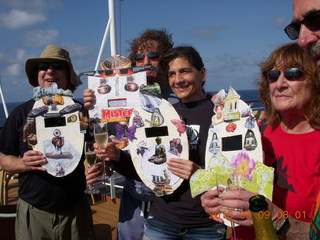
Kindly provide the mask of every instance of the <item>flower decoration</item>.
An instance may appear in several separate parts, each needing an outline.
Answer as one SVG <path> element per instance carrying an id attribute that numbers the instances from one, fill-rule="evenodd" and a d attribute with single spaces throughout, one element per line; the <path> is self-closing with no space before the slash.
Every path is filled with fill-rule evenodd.
<path id="1" fill-rule="evenodd" d="M 237 125 L 232 122 L 230 122 L 226 127 L 226 131 L 229 132 L 234 132 L 237 127 Z"/>
<path id="2" fill-rule="evenodd" d="M 234 173 L 235 177 L 239 177 L 241 178 L 245 177 L 250 180 L 253 178 L 252 171 L 255 167 L 255 161 L 249 157 L 249 155 L 245 152 L 247 151 L 242 151 L 236 155 L 232 157 L 232 165 L 233 165 L 235 169 Z"/>

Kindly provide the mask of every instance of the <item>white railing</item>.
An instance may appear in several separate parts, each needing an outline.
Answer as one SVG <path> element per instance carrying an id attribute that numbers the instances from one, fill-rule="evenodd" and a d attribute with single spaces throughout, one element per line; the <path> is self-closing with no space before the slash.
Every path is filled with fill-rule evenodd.
<path id="1" fill-rule="evenodd" d="M 109 12 L 109 17 L 103 38 L 100 48 L 96 63 L 94 70 L 97 71 L 101 62 L 102 54 L 104 50 L 107 38 L 109 33 L 110 33 L 110 44 L 111 56 L 116 54 L 117 45 L 116 44 L 116 30 L 115 25 L 114 6 L 114 0 L 108 0 Z"/>
<path id="2" fill-rule="evenodd" d="M 0 94 L 3 107 L 6 119 L 7 117 L 8 119 L 8 112 L 6 104 L 4 97 L 3 91 L 2 91 L 1 76 L 1 72 L 0 75 Z"/>

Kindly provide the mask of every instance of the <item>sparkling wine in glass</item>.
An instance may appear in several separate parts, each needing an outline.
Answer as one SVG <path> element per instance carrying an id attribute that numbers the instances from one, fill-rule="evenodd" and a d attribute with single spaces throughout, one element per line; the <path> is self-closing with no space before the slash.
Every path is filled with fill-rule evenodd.
<path id="1" fill-rule="evenodd" d="M 238 177 L 235 175 L 229 174 L 231 175 L 224 175 L 216 174 L 216 186 L 218 193 L 218 197 L 220 198 L 222 193 L 225 191 L 227 191 L 238 190 L 239 188 Z M 230 221 L 231 223 L 232 232 L 233 236 L 233 239 L 237 239 L 236 236 L 236 231 L 235 229 L 236 227 L 234 222 Z M 222 187 L 226 190 L 222 191 L 219 188 L 219 187 Z M 232 185 L 232 187 L 229 186 Z M 235 210 L 237 210 L 236 208 Z"/>
<path id="2" fill-rule="evenodd" d="M 88 168 L 89 168 L 93 167 L 96 163 L 97 157 L 96 158 L 96 154 L 94 151 L 93 142 L 85 142 L 85 155 L 86 161 Z M 87 184 L 87 189 L 86 187 L 85 193 L 90 194 L 97 194 L 100 192 L 99 190 L 94 188 L 94 185 L 90 184 Z"/>
<path id="3" fill-rule="evenodd" d="M 108 127 L 107 123 L 95 123 L 94 126 L 94 136 L 96 143 L 99 147 L 99 148 L 104 149 L 106 148 L 108 141 Z M 106 172 L 106 164 L 104 160 L 103 161 L 103 173 L 99 180 L 104 181 L 108 181 L 109 179 L 109 178 Z"/>

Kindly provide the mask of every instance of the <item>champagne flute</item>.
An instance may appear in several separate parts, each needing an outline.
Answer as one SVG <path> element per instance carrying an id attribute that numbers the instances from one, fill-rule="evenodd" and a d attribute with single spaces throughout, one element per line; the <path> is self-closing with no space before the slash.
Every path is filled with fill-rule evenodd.
<path id="1" fill-rule="evenodd" d="M 94 126 L 94 136 L 96 143 L 101 149 L 105 149 L 107 145 L 108 141 L 108 127 L 107 123 L 95 123 Z M 104 160 L 103 161 L 103 173 L 99 180 L 104 181 L 108 181 L 109 179 L 109 178 L 106 172 L 106 164 Z"/>
<path id="2" fill-rule="evenodd" d="M 228 175 L 224 175 L 216 174 L 216 186 L 218 193 L 218 197 L 220 198 L 222 193 L 225 191 L 230 191 L 234 190 L 239 189 L 238 181 L 238 177 L 236 176 L 232 176 L 232 174 Z M 230 221 L 232 230 L 233 238 L 236 239 L 236 232 L 235 227 L 236 227 L 234 222 Z M 219 190 L 219 186 L 225 188 L 225 190 L 223 191 Z M 235 185 L 231 189 L 229 185 L 231 184 Z M 237 210 L 236 208 L 235 210 Z"/>
<path id="3" fill-rule="evenodd" d="M 95 153 L 94 150 L 93 142 L 85 142 L 85 156 L 88 168 L 89 168 L 93 167 L 96 163 L 97 158 Z M 99 190 L 94 188 L 94 185 L 90 184 L 87 184 L 87 189 L 86 187 L 85 193 L 90 194 L 97 194 L 100 192 Z"/>

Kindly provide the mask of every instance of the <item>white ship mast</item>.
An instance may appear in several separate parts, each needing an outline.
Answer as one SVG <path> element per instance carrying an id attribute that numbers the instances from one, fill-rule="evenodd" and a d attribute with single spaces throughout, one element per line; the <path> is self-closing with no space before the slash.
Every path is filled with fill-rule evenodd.
<path id="1" fill-rule="evenodd" d="M 102 54 L 104 50 L 107 38 L 109 33 L 110 33 L 110 44 L 111 56 L 114 55 L 116 55 L 116 48 L 117 50 L 116 43 L 116 33 L 114 9 L 114 0 L 108 0 L 109 12 L 109 18 L 105 31 L 103 38 L 98 56 L 94 70 L 97 71 L 100 63 L 101 61 Z"/>
<path id="2" fill-rule="evenodd" d="M 2 91 L 1 76 L 1 72 L 0 74 L 0 94 L 3 107 L 6 118 L 8 117 L 8 112 L 6 104 L 4 97 L 3 91 Z"/>
<path id="3" fill-rule="evenodd" d="M 101 62 L 102 54 L 104 51 L 106 43 L 107 37 L 108 39 L 108 34 L 110 34 L 110 48 L 111 56 L 116 55 L 116 48 L 117 50 L 116 42 L 116 31 L 115 14 L 114 8 L 115 8 L 114 4 L 114 0 L 108 0 L 109 16 L 109 18 L 102 41 L 94 70 L 97 75 L 98 76 L 99 76 L 98 69 Z M 113 173 L 110 177 L 110 182 L 105 182 L 104 184 L 110 187 L 110 195 L 112 199 L 116 198 L 116 193 L 115 188 L 123 188 L 123 186 L 121 185 L 116 185 L 115 182 L 115 178 Z"/>

